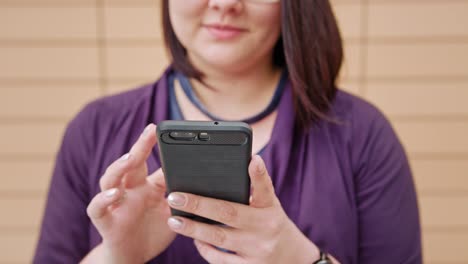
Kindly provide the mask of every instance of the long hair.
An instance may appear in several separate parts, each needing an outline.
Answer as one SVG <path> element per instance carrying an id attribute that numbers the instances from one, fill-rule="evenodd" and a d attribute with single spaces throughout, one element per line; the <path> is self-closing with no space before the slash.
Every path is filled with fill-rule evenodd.
<path id="1" fill-rule="evenodd" d="M 296 125 L 302 128 L 306 128 L 320 120 L 334 121 L 327 115 L 337 91 L 336 81 L 343 61 L 343 50 L 342 41 L 336 19 L 331 6 L 329 0 L 286 0 L 281 2 L 281 35 L 274 48 L 273 61 L 277 66 L 287 68 L 292 85 L 296 120 Z M 173 67 L 187 76 L 200 80 L 203 78 L 203 73 L 194 67 L 187 58 L 185 49 L 175 35 L 170 19 L 169 12 L 168 0 L 162 0 L 162 17 L 163 31 L 165 44 L 172 58 Z"/>

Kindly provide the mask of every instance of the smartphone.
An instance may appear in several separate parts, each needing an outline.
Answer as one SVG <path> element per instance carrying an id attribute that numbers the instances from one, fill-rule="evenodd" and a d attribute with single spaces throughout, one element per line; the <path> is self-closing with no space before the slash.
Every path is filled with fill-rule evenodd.
<path id="1" fill-rule="evenodd" d="M 248 173 L 248 167 L 251 159 L 252 145 L 252 129 L 248 124 L 241 122 L 209 121 L 175 121 L 170 120 L 161 122 L 157 127 L 158 146 L 168 193 L 175 192 L 184 192 L 248 205 L 250 193 L 250 179 Z M 172 215 L 186 217 L 206 223 L 216 223 L 215 221 L 171 208 Z"/>

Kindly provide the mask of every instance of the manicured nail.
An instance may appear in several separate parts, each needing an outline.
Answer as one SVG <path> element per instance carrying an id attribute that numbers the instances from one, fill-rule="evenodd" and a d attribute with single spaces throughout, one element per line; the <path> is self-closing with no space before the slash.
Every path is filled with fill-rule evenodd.
<path id="1" fill-rule="evenodd" d="M 179 219 L 171 217 L 170 217 L 167 222 L 170 227 L 174 229 L 181 229 L 183 225 L 183 221 Z"/>
<path id="2" fill-rule="evenodd" d="M 127 153 L 120 158 L 121 161 L 125 161 L 129 159 L 130 155 L 130 153 Z"/>
<path id="3" fill-rule="evenodd" d="M 171 193 L 168 197 L 167 199 L 168 201 L 171 205 L 180 207 L 184 206 L 186 202 L 186 198 L 185 195 L 175 193 Z"/>
<path id="4" fill-rule="evenodd" d="M 110 189 L 105 192 L 105 196 L 109 198 L 113 197 L 117 192 L 119 190 L 116 188 L 112 188 L 114 189 Z"/>
<path id="5" fill-rule="evenodd" d="M 142 134 L 142 135 L 146 137 L 147 136 L 150 134 L 151 128 L 151 124 L 150 124 L 148 125 L 147 125 Z"/>

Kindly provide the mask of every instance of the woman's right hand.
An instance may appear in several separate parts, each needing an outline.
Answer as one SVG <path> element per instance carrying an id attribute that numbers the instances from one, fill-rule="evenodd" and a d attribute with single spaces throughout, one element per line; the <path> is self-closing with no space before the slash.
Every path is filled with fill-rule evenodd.
<path id="1" fill-rule="evenodd" d="M 85 258 L 84 262 L 115 263 L 143 263 L 155 257 L 165 250 L 174 239 L 176 235 L 167 225 L 167 220 L 170 216 L 170 210 L 165 197 L 166 187 L 162 170 L 158 170 L 149 176 L 146 161 L 157 141 L 154 123 L 145 128 L 143 133 L 128 153 L 109 166 L 100 181 L 101 192 L 95 196 L 87 208 L 87 212 L 93 223 L 103 238 L 103 242 Z"/>

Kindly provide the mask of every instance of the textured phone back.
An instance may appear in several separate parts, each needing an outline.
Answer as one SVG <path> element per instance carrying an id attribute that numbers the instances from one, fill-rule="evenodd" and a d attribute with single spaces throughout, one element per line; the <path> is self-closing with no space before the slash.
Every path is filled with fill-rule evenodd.
<path id="1" fill-rule="evenodd" d="M 163 167 L 169 192 L 180 191 L 239 203 L 248 204 L 250 192 L 250 182 L 248 174 L 248 167 L 251 156 L 251 131 L 245 129 L 245 125 L 236 127 L 237 122 L 219 122 L 217 126 L 212 122 L 166 121 L 158 125 L 159 147 Z M 180 132 L 189 131 L 198 136 L 193 140 L 187 141 L 174 140 L 169 134 L 175 131 Z M 199 221 L 210 222 L 205 219 L 182 212 L 173 209 L 173 214 L 194 218 Z M 206 132 L 209 136 L 209 140 L 200 140 L 198 135 Z"/>

